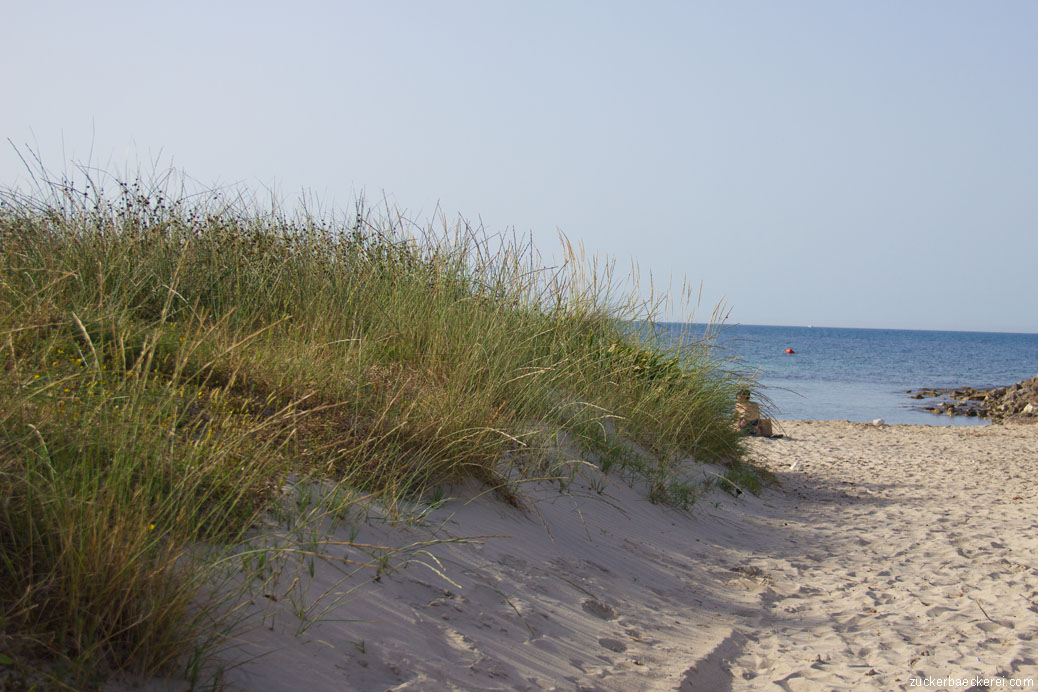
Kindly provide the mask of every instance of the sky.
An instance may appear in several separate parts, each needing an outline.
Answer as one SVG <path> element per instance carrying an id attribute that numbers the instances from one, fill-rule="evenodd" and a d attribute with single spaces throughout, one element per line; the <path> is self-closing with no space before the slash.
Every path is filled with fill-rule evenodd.
<path id="1" fill-rule="evenodd" d="M 635 265 L 643 287 L 703 286 L 697 321 L 723 300 L 731 323 L 1038 332 L 1038 126 L 1038 4 L 1029 0 L 698 1 L 668 2 L 437 0 L 181 2 L 7 0 L 0 29 L 1 137 L 0 186 L 23 186 L 28 178 L 18 154 L 30 149 L 55 171 L 76 163 L 116 171 L 172 167 L 207 185 L 240 185 L 293 201 L 308 193 L 328 207 L 351 209 L 355 195 L 387 200 L 418 222 L 436 211 L 482 223 L 486 231 L 528 234 L 549 263 L 560 254 L 559 234 L 616 264 L 620 274 Z M 690 310 L 679 302 L 666 306 L 663 319 L 686 320 Z"/>

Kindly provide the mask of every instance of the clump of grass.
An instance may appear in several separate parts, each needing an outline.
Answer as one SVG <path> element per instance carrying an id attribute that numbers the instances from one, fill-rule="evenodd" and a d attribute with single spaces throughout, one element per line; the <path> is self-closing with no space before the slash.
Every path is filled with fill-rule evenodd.
<path id="1" fill-rule="evenodd" d="M 775 485 L 778 481 L 773 474 L 764 469 L 740 459 L 735 459 L 728 462 L 725 474 L 717 479 L 717 483 L 724 491 L 736 496 L 744 492 L 749 492 L 755 495 L 759 495 L 762 489 L 767 485 Z"/>
<path id="2" fill-rule="evenodd" d="M 266 209 L 214 190 L 190 195 L 169 176 L 148 184 L 83 173 L 84 181 L 52 181 L 41 174 L 33 193 L 0 192 L 0 559 L 0 653 L 7 657 L 48 657 L 81 686 L 116 668 L 155 673 L 190 659 L 214 609 L 198 605 L 212 559 L 198 545 L 236 545 L 290 477 L 322 477 L 378 499 L 388 508 L 453 479 L 477 478 L 515 501 L 512 481 L 544 472 L 547 440 L 564 431 L 608 470 L 619 467 L 645 480 L 652 498 L 688 507 L 696 493 L 679 479 L 690 458 L 738 464 L 744 450 L 732 423 L 732 401 L 747 379 L 715 358 L 709 339 L 673 345 L 653 329 L 656 306 L 617 297 L 611 277 L 567 244 L 567 265 L 546 270 L 531 245 L 515 237 L 492 236 L 463 222 L 419 227 L 388 209 L 372 210 L 360 202 L 347 220 Z"/>

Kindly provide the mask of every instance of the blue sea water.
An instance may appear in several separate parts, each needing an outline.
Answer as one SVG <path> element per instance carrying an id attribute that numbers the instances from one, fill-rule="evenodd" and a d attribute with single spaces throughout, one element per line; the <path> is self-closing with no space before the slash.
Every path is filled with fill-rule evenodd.
<path id="1" fill-rule="evenodd" d="M 984 423 L 976 418 L 942 416 L 913 409 L 922 402 L 910 399 L 905 390 L 927 387 L 992 387 L 1012 384 L 1038 375 L 1038 334 L 898 330 L 736 325 L 720 327 L 715 338 L 717 356 L 738 358 L 743 367 L 760 372 L 758 378 L 773 406 L 773 416 L 780 420 L 845 420 L 868 422 L 880 417 L 888 423 L 944 425 L 974 425 Z M 659 327 L 673 339 L 679 334 L 683 325 L 670 323 Z M 692 329 L 702 335 L 704 327 L 695 325 Z M 784 353 L 790 347 L 796 354 Z"/>

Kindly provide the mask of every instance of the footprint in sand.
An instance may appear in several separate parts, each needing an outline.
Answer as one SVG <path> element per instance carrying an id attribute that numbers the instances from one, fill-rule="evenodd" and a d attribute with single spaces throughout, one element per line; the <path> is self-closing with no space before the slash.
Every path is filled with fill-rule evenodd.
<path id="1" fill-rule="evenodd" d="M 593 616 L 603 620 L 613 620 L 618 618 L 619 614 L 614 608 L 595 599 L 587 599 L 582 602 L 581 606 L 583 610 Z"/>
<path id="2" fill-rule="evenodd" d="M 597 641 L 600 645 L 609 650 L 618 653 L 622 653 L 626 651 L 628 647 L 625 643 L 617 639 L 605 638 L 601 638 Z"/>

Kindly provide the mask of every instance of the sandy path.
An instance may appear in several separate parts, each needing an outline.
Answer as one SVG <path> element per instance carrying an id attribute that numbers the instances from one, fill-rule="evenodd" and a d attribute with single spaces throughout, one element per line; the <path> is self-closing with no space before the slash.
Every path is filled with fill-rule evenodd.
<path id="1" fill-rule="evenodd" d="M 755 441 L 755 448 L 782 480 L 785 494 L 769 493 L 758 506 L 747 505 L 744 517 L 749 530 L 741 544 L 747 564 L 761 579 L 761 610 L 734 627 L 743 638 L 726 654 L 732 689 L 836 690 L 922 688 L 921 679 L 1001 677 L 1038 680 L 1038 426 L 971 428 L 882 427 L 832 422 L 784 424 L 789 439 Z M 696 689 L 696 674 L 691 672 L 684 689 Z"/>
<path id="2" fill-rule="evenodd" d="M 752 440 L 755 452 L 779 476 L 782 488 L 736 498 L 715 490 L 686 514 L 648 503 L 644 490 L 610 478 L 580 475 L 562 489 L 556 484 L 527 487 L 530 508 L 523 513 L 492 497 L 450 501 L 421 522 L 400 526 L 370 515 L 355 534 L 341 526 L 331 539 L 404 547 L 377 582 L 366 569 L 347 579 L 338 558 L 365 559 L 361 550 L 332 543 L 320 547 L 330 558 L 285 575 L 246 609 L 252 617 L 225 661 L 223 680 L 231 691 L 502 690 L 632 691 L 669 690 L 922 690 L 924 680 L 999 676 L 1038 683 L 1038 425 L 978 428 L 878 427 L 841 422 L 784 424 L 785 440 Z M 154 682 L 145 689 L 184 689 L 183 685 Z M 457 497 L 472 498 L 473 488 L 461 488 Z"/>

